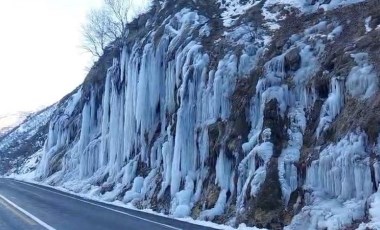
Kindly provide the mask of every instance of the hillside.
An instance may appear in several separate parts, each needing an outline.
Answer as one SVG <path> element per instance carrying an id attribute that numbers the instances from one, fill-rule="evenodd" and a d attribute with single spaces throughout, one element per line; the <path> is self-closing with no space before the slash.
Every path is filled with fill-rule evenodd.
<path id="1" fill-rule="evenodd" d="M 26 112 L 16 112 L 18 113 L 8 114 L 4 114 L 0 115 L 0 136 L 2 136 L 9 132 L 10 131 L 24 121 L 30 113 Z"/>
<path id="2" fill-rule="evenodd" d="M 379 70 L 380 64 L 380 2 L 376 0 L 287 1 L 217 0 L 167 0 L 153 2 L 151 10 L 129 24 L 129 35 L 118 45 L 111 46 L 92 68 L 83 84 L 54 106 L 39 115 L 32 116 L 29 121 L 38 120 L 44 114 L 46 125 L 31 126 L 28 136 L 39 133 L 42 139 L 31 143 L 40 156 L 33 176 L 36 181 L 112 202 L 117 200 L 141 209 L 149 209 L 175 217 L 189 217 L 234 226 L 241 224 L 271 229 L 380 229 L 378 205 L 380 195 L 377 191 L 380 179 L 379 148 L 380 116 Z M 29 139 L 15 135 L 22 127 L 0 140 L 0 151 L 11 155 L 9 138 L 16 138 L 19 144 Z"/>

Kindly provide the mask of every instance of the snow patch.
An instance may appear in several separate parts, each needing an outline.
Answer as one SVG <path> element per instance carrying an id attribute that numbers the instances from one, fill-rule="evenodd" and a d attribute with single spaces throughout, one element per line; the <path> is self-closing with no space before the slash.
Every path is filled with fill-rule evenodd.
<path id="1" fill-rule="evenodd" d="M 223 20 L 223 25 L 227 27 L 228 27 L 232 26 L 234 22 L 238 19 L 239 16 L 243 14 L 249 9 L 256 4 L 257 4 L 261 1 L 251 0 L 244 1 L 244 3 L 240 0 L 227 0 L 229 1 L 223 0 L 218 0 L 218 4 L 220 4 L 220 7 L 223 12 L 222 11 L 221 17 Z"/>

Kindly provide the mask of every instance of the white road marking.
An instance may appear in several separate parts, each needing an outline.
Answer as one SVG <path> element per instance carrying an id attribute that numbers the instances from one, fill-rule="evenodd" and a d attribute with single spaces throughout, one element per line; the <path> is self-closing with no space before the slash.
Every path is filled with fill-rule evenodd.
<path id="1" fill-rule="evenodd" d="M 47 189 L 31 184 L 20 181 L 14 180 L 18 183 L 20 183 L 33 187 L 43 190 L 60 195 L 66 197 L 76 200 L 99 207 L 116 212 L 122 214 L 138 219 L 155 224 L 168 228 L 176 230 L 183 230 L 180 228 L 174 227 L 169 225 L 147 219 L 134 215 L 124 212 L 111 208 L 94 203 L 84 200 L 76 198 L 77 197 L 70 196 L 57 192 Z"/>
<path id="2" fill-rule="evenodd" d="M 22 213 L 34 221 L 42 226 L 48 230 L 56 230 L 56 229 L 52 227 L 38 218 L 33 215 L 27 211 L 23 209 L 11 201 L 6 198 L 2 195 L 0 195 L 0 199 L 1 199 L 16 209 L 20 212 Z"/>

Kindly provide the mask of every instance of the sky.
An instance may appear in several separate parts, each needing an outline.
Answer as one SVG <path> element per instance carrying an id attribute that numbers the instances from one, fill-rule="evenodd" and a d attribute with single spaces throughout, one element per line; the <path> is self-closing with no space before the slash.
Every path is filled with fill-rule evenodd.
<path id="1" fill-rule="evenodd" d="M 12 113 L 19 111 L 31 111 L 54 103 L 77 87 L 84 79 L 92 60 L 91 55 L 85 52 L 81 47 L 82 41 L 81 26 L 86 22 L 86 16 L 90 10 L 101 6 L 103 0 L 0 0 L 0 114 Z"/>

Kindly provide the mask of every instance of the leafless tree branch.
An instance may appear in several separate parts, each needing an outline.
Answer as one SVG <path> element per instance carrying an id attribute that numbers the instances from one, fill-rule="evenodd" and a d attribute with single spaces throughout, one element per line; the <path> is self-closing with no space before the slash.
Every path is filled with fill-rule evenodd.
<path id="1" fill-rule="evenodd" d="M 84 44 L 83 45 L 84 50 L 88 51 L 93 55 L 99 57 L 101 56 L 108 45 L 119 38 L 121 38 L 127 34 L 128 15 L 131 10 L 132 4 L 132 0 L 104 0 L 104 4 L 102 8 L 98 10 L 92 10 L 87 17 L 88 21 L 83 27 Z"/>

